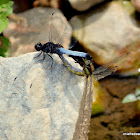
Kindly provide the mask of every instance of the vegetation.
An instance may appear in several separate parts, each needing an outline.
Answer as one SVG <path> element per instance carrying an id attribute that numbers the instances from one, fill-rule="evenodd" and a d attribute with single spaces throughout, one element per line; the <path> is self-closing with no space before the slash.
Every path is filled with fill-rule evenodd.
<path id="1" fill-rule="evenodd" d="M 0 0 L 0 35 L 8 25 L 9 22 L 7 17 L 13 12 L 13 7 L 12 9 L 13 2 L 9 0 Z M 0 36 L 0 56 L 6 57 L 8 55 L 10 48 L 9 50 L 10 46 L 10 41 L 6 38 L 2 36 Z"/>

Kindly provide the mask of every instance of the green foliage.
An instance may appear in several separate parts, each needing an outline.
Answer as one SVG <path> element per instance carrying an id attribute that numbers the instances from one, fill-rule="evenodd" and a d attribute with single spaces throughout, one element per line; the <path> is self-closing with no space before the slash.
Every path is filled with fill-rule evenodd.
<path id="1" fill-rule="evenodd" d="M 12 7 L 13 3 L 12 1 L 8 0 L 0 0 L 0 32 L 1 34 L 3 30 L 7 27 L 8 23 L 8 21 L 7 16 L 8 16 L 12 13 L 13 9 Z"/>
<path id="2" fill-rule="evenodd" d="M 4 32 L 3 31 L 7 26 L 9 22 L 8 23 L 8 19 L 7 16 L 8 16 L 12 13 L 13 9 L 12 7 L 13 3 L 12 1 L 8 0 L 0 0 L 0 33 Z M 0 56 L 6 57 L 9 53 L 10 49 L 9 50 L 10 46 L 10 42 L 7 38 L 0 36 Z"/>
<path id="3" fill-rule="evenodd" d="M 0 36 L 0 56 L 6 57 L 9 53 L 10 49 L 10 42 L 7 38 Z"/>

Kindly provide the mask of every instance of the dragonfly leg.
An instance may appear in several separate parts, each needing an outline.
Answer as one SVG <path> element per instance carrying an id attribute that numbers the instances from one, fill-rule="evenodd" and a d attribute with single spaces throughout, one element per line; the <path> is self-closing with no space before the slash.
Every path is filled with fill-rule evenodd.
<path id="1" fill-rule="evenodd" d="M 51 66 L 51 70 L 52 72 L 53 60 L 52 56 L 48 54 L 48 57 L 49 55 L 52 60 Z"/>
<path id="2" fill-rule="evenodd" d="M 32 59 L 34 59 L 38 58 L 42 53 L 43 52 L 40 53 L 36 56 Z"/>
<path id="3" fill-rule="evenodd" d="M 30 63 L 17 75 L 14 79 L 15 82 L 17 78 L 27 67 L 28 67 L 32 64 Z M 37 58 L 42 54 L 42 52 L 40 53 L 36 56 L 35 56 L 31 62 L 35 60 Z"/>

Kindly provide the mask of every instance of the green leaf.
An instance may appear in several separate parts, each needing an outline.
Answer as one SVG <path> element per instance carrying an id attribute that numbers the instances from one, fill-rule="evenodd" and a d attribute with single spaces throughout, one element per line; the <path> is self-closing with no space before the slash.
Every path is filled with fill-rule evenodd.
<path id="1" fill-rule="evenodd" d="M 0 5 L 8 3 L 10 0 L 0 0 Z"/>
<path id="2" fill-rule="evenodd" d="M 137 99 L 135 95 L 136 94 L 131 94 L 133 93 L 129 94 L 125 97 L 124 98 L 122 102 L 123 103 L 128 103 L 137 101 Z"/>
<path id="3" fill-rule="evenodd" d="M 6 55 L 7 57 L 10 51 L 10 45 L 11 45 L 9 40 L 6 38 L 2 36 L 0 36 L 0 56 L 6 57 Z"/>
<path id="4" fill-rule="evenodd" d="M 8 19 L 5 17 L 1 15 L 0 16 L 0 33 L 2 33 L 4 29 L 8 26 Z"/>
<path id="5" fill-rule="evenodd" d="M 10 0 L 8 3 L 0 5 L 0 15 L 7 16 L 8 16 L 13 12 L 13 8 L 11 7 L 13 4 L 12 0 L 11 2 Z"/>
<path id="6" fill-rule="evenodd" d="M 7 16 L 8 16 L 12 13 L 13 9 L 12 7 L 13 3 L 12 1 L 6 0 L 0 0 L 0 33 L 6 28 L 9 22 L 8 21 Z"/>

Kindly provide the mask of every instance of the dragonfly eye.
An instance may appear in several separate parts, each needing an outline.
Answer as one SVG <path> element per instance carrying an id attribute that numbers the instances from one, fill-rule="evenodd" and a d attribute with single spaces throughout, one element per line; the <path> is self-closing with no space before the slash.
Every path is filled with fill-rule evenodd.
<path id="1" fill-rule="evenodd" d="M 36 50 L 39 51 L 42 49 L 42 44 L 40 42 L 36 44 L 35 47 Z"/>

